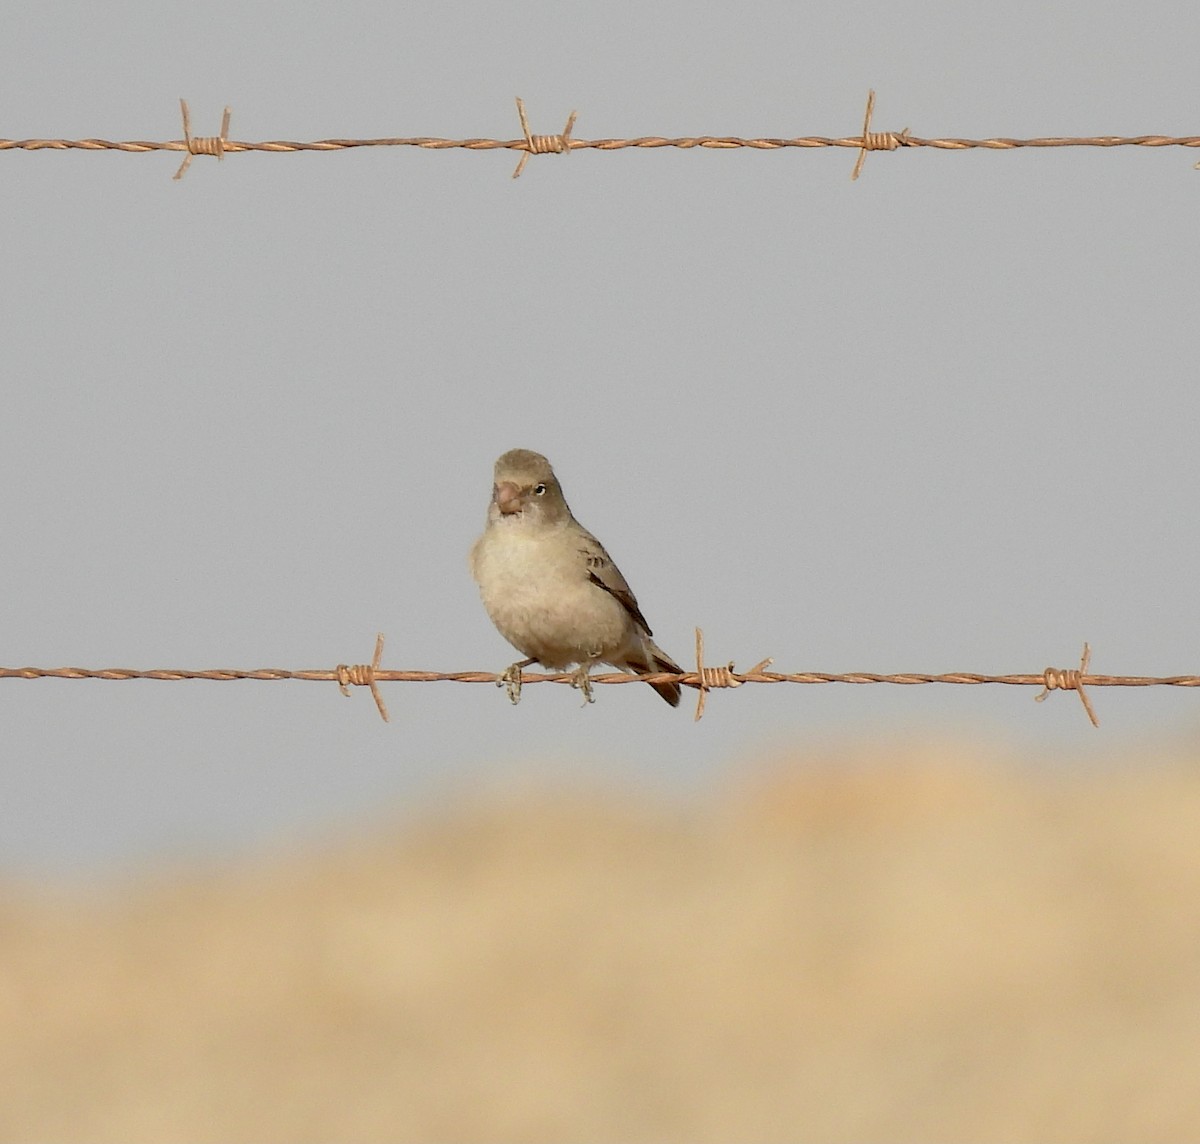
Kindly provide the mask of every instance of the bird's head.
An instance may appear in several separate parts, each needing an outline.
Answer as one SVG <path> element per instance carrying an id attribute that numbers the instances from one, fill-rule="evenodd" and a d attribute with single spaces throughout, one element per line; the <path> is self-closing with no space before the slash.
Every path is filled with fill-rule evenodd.
<path id="1" fill-rule="evenodd" d="M 570 518 L 570 512 L 558 481 L 548 460 L 540 454 L 524 449 L 514 449 L 502 455 L 495 463 L 493 492 L 488 518 L 491 522 L 519 519 L 524 521 L 554 523 Z"/>

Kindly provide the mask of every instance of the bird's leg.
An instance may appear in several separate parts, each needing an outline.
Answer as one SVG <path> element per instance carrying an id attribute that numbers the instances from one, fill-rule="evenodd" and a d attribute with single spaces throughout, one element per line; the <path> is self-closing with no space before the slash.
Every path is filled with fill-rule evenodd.
<path id="1" fill-rule="evenodd" d="M 582 662 L 572 676 L 571 686 L 581 691 L 584 697 L 584 706 L 595 702 L 590 679 L 590 669 L 598 661 L 594 656 Z"/>
<path id="2" fill-rule="evenodd" d="M 533 657 L 511 664 L 504 672 L 499 675 L 496 681 L 496 687 L 502 686 L 506 687 L 508 697 L 513 705 L 519 703 L 522 686 L 522 670 L 536 662 Z"/>

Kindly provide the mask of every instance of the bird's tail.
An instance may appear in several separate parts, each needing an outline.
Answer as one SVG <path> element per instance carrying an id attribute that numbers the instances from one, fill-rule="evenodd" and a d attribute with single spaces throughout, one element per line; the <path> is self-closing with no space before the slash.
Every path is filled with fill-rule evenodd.
<path id="1" fill-rule="evenodd" d="M 655 644 L 649 638 L 645 642 L 645 658 L 627 660 L 628 668 L 639 675 L 646 675 L 662 673 L 683 674 L 683 669 Z M 653 682 L 649 685 L 667 702 L 673 707 L 678 706 L 681 700 L 681 686 L 674 682 Z"/>

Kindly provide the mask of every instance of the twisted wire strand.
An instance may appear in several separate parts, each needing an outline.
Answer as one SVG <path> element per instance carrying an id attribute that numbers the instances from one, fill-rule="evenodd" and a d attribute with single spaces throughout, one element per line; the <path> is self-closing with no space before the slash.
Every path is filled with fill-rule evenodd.
<path id="1" fill-rule="evenodd" d="M 697 665 L 694 671 L 640 675 L 609 673 L 591 676 L 592 685 L 619 685 L 635 683 L 678 683 L 698 688 L 696 720 L 702 716 L 709 691 L 751 684 L 950 685 L 995 685 L 1040 687 L 1039 703 L 1055 690 L 1075 690 L 1093 727 L 1100 725 L 1086 689 L 1104 687 L 1200 687 L 1200 675 L 1152 676 L 1089 674 L 1090 648 L 1085 643 L 1079 669 L 1046 668 L 1036 673 L 993 674 L 970 672 L 920 673 L 835 672 L 780 672 L 767 670 L 772 660 L 764 659 L 748 671 L 737 673 L 732 662 L 718 667 L 704 666 L 702 631 L 696 630 Z M 382 719 L 389 721 L 378 683 L 419 683 L 442 682 L 501 685 L 505 674 L 488 671 L 457 671 L 393 670 L 380 668 L 384 639 L 379 634 L 372 663 L 359 665 L 340 664 L 332 669 L 177 669 L 0 667 L 0 679 L 137 680 L 169 681 L 200 680 L 218 682 L 251 681 L 296 681 L 335 682 L 347 696 L 352 685 L 369 687 Z M 541 683 L 577 684 L 575 672 L 559 673 L 522 673 L 521 685 Z"/>
<path id="2" fill-rule="evenodd" d="M 728 674 L 733 683 L 718 684 L 694 671 L 637 675 L 617 673 L 592 675 L 593 684 L 664 683 L 676 682 L 686 685 L 712 687 L 764 683 L 818 684 L 975 685 L 1047 686 L 1044 672 L 1001 674 L 954 672 L 941 673 L 807 672 L 786 673 L 765 671 Z M 0 679 L 144 680 L 165 681 L 203 680 L 220 682 L 243 681 L 297 681 L 342 682 L 344 673 L 334 669 L 157 669 L 57 667 L 59 668 L 24 667 L 0 667 Z M 442 672 L 423 670 L 378 670 L 373 675 L 377 682 L 423 683 L 427 682 L 494 683 L 501 681 L 500 673 L 485 671 Z M 1082 674 L 1078 681 L 1089 687 L 1200 687 L 1200 676 L 1123 676 Z M 574 673 L 522 673 L 522 683 L 573 683 Z M 347 684 L 359 683 L 357 679 L 347 678 Z M 705 672 L 726 670 L 707 668 Z"/>
<path id="3" fill-rule="evenodd" d="M 838 137 L 810 136 L 797 138 L 716 136 L 579 139 L 572 135 L 578 113 L 572 110 L 560 134 L 538 134 L 531 130 L 523 100 L 515 100 L 523 136 L 515 139 L 412 137 L 249 142 L 228 139 L 231 110 L 226 106 L 219 136 L 193 136 L 187 101 L 180 100 L 184 139 L 159 142 L 142 140 L 112 141 L 101 139 L 0 139 L 0 150 L 71 150 L 132 152 L 182 151 L 186 154 L 174 178 L 181 179 L 195 156 L 202 155 L 223 159 L 226 154 L 246 152 L 277 153 L 312 151 L 336 151 L 367 147 L 412 147 L 430 150 L 462 149 L 471 151 L 514 150 L 522 153 L 512 177 L 518 178 L 533 155 L 566 154 L 576 150 L 673 149 L 768 150 L 835 147 L 853 148 L 859 151 L 850 179 L 858 179 L 869 151 L 927 148 L 956 151 L 975 149 L 1008 150 L 1023 148 L 1070 147 L 1166 146 L 1200 147 L 1200 136 L 1119 136 L 963 139 L 959 138 L 924 138 L 913 135 L 907 127 L 901 132 L 871 130 L 876 92 L 868 93 L 862 132 L 858 136 Z"/>
<path id="4" fill-rule="evenodd" d="M 658 136 L 588 139 L 570 137 L 561 148 L 545 148 L 549 151 L 648 149 L 677 148 L 776 150 L 794 148 L 863 148 L 863 135 L 844 137 L 808 136 L 795 138 L 716 136 L 674 137 Z M 246 152 L 279 153 L 312 151 L 327 152 L 370 147 L 412 147 L 430 150 L 463 149 L 473 151 L 504 150 L 531 152 L 527 139 L 411 137 L 383 137 L 358 139 L 338 138 L 310 141 L 276 140 L 256 142 L 227 139 L 223 144 L 224 155 Z M 1108 148 L 1126 146 L 1200 148 L 1200 136 L 1167 136 L 1163 135 L 1023 138 L 995 137 L 977 139 L 959 138 L 923 138 L 909 134 L 899 138 L 895 147 L 872 142 L 871 149 L 929 148 L 946 150 L 1081 147 Z M 41 138 L 19 139 L 0 138 L 0 150 L 74 150 L 140 153 L 163 151 L 188 152 L 188 143 L 182 140 L 156 141 L 139 140 L 117 141 L 93 138 L 71 140 Z M 537 136 L 536 141 L 557 137 Z"/>

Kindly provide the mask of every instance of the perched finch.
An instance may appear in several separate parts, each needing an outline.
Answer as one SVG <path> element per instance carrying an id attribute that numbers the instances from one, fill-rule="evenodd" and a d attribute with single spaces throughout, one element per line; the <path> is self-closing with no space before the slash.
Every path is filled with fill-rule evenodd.
<path id="1" fill-rule="evenodd" d="M 599 661 L 631 674 L 682 673 L 682 669 L 652 641 L 651 630 L 630 587 L 599 541 L 574 519 L 550 463 L 542 454 L 517 448 L 502 455 L 495 463 L 493 492 L 484 531 L 471 550 L 469 563 L 487 612 L 499 632 L 527 658 L 511 665 L 501 677 L 514 704 L 519 700 L 522 669 L 537 661 L 552 671 L 565 671 L 571 664 L 579 664 L 572 683 L 591 702 L 590 668 Z M 650 684 L 673 707 L 680 702 L 680 686 L 670 681 Z"/>

